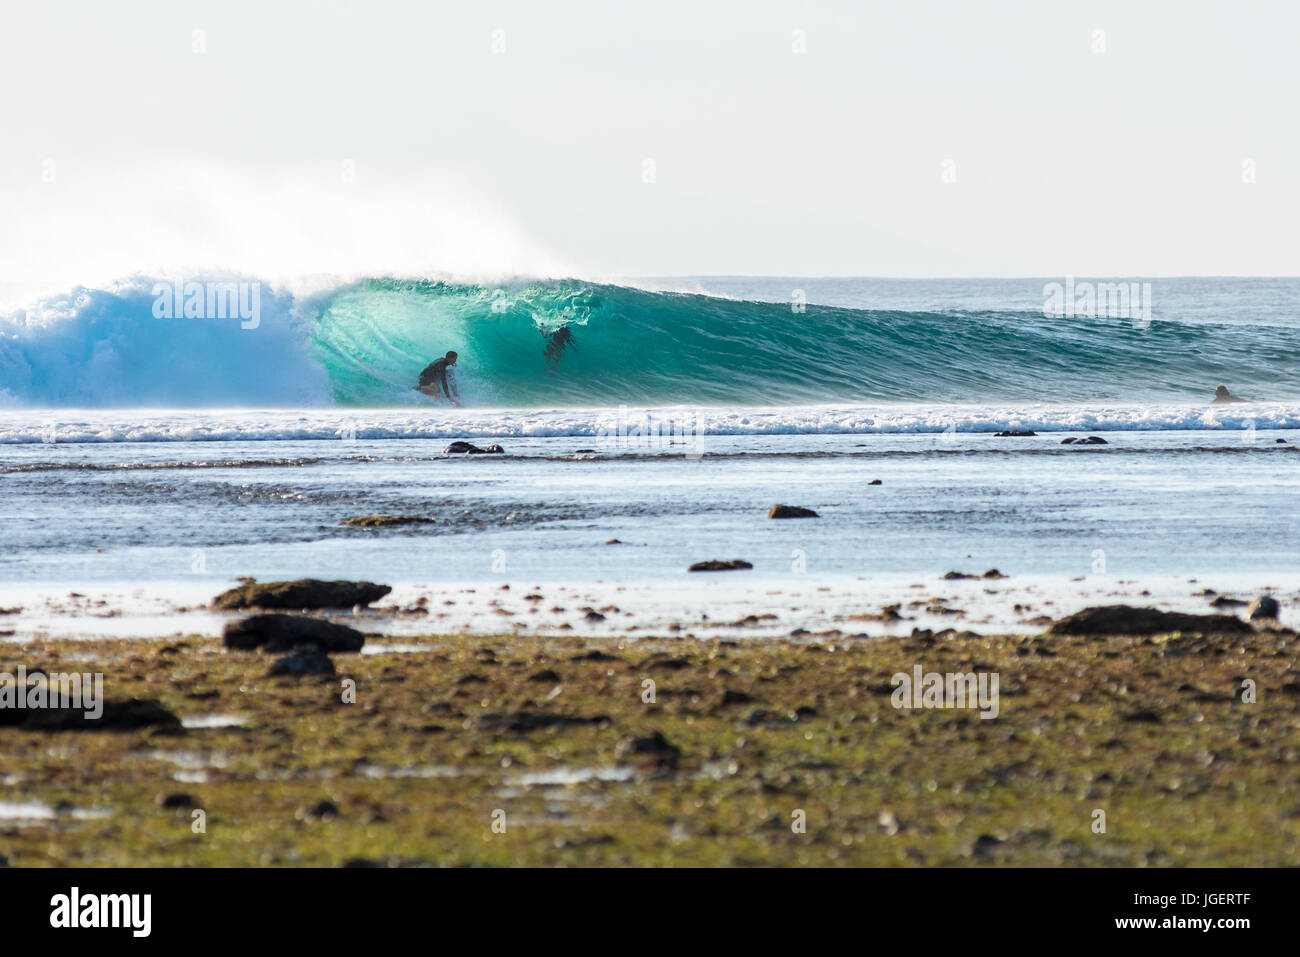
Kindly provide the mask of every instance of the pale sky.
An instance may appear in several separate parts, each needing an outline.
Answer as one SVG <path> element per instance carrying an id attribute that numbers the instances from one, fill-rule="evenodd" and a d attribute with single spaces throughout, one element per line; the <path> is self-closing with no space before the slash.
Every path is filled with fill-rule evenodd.
<path id="1" fill-rule="evenodd" d="M 242 2 L 30 2 L 7 6 L 0 49 L 0 282 L 95 278 L 172 267 L 226 267 L 261 273 L 569 274 L 596 277 L 730 274 L 936 276 L 1297 275 L 1300 271 L 1300 55 L 1300 5 L 1286 2 L 669 2 Z"/>

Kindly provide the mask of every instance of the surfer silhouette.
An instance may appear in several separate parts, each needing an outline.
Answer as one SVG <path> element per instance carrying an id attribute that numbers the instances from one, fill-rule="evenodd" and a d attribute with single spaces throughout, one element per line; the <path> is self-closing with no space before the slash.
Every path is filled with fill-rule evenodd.
<path id="1" fill-rule="evenodd" d="M 1225 385 L 1220 385 L 1216 387 L 1214 398 L 1211 404 L 1221 404 L 1246 403 L 1250 401 L 1236 396 L 1231 393 Z"/>
<path id="2" fill-rule="evenodd" d="M 567 326 L 562 326 L 555 332 L 545 336 L 547 343 L 544 354 L 552 369 L 557 368 L 561 357 L 570 345 L 574 345 L 573 334 Z"/>
<path id="3" fill-rule="evenodd" d="M 459 406 L 458 392 L 448 375 L 450 368 L 457 362 L 458 354 L 454 351 L 448 351 L 445 356 L 430 363 L 419 375 L 418 384 L 414 389 L 426 395 L 440 399 L 444 398 Z"/>

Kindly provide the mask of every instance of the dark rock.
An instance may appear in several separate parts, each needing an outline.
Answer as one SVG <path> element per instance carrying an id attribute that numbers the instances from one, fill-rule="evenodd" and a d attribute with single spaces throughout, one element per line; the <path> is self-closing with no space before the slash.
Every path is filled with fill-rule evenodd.
<path id="1" fill-rule="evenodd" d="M 168 809 L 181 808 L 191 808 L 195 807 L 199 804 L 194 797 L 188 793 L 178 792 L 173 792 L 160 795 L 158 801 L 160 807 Z"/>
<path id="2" fill-rule="evenodd" d="M 1247 616 L 1251 621 L 1264 620 L 1277 621 L 1281 607 L 1276 599 L 1268 595 L 1261 595 L 1252 601 L 1247 610 Z"/>
<path id="3" fill-rule="evenodd" d="M 365 639 L 363 634 L 352 628 L 319 619 L 278 614 L 260 614 L 227 623 L 223 632 L 226 648 L 238 650 L 254 650 L 259 648 L 269 652 L 290 652 L 302 646 L 313 646 L 325 652 L 358 652 L 363 647 Z"/>
<path id="4" fill-rule="evenodd" d="M 755 699 L 746 692 L 728 689 L 723 692 L 720 704 L 724 706 L 735 704 L 741 704 L 752 703 Z"/>
<path id="5" fill-rule="evenodd" d="M 708 572 L 734 570 L 745 570 L 753 568 L 752 564 L 743 560 L 735 559 L 733 560 L 709 560 L 695 563 L 688 567 L 688 572 Z"/>
<path id="6" fill-rule="evenodd" d="M 622 544 L 621 540 L 615 538 L 611 538 L 613 539 L 606 540 L 604 544 L 608 545 L 617 544 Z"/>
<path id="7" fill-rule="evenodd" d="M 1136 723 L 1161 723 L 1162 719 L 1159 713 L 1153 710 L 1148 709 L 1144 709 L 1125 715 L 1123 719 L 1124 721 Z"/>
<path id="8" fill-rule="evenodd" d="M 593 649 L 578 655 L 573 656 L 568 660 L 575 661 L 618 661 L 622 660 L 616 656 L 610 655 L 597 649 Z"/>
<path id="9" fill-rule="evenodd" d="M 1213 607 L 1239 607 L 1247 604 L 1245 601 L 1227 596 L 1218 596 L 1209 603 Z"/>
<path id="10" fill-rule="evenodd" d="M 1038 434 L 1031 430 L 1005 430 L 995 433 L 995 437 L 1032 437 Z"/>
<path id="11" fill-rule="evenodd" d="M 1109 444 L 1107 440 L 1099 436 L 1088 436 L 1086 437 L 1069 437 L 1062 440 L 1061 444 L 1072 445 L 1094 445 Z"/>
<path id="12" fill-rule="evenodd" d="M 1055 622 L 1047 630 L 1047 634 L 1064 635 L 1151 635 L 1182 631 L 1210 634 L 1243 634 L 1253 631 L 1249 624 L 1233 616 L 1187 614 L 1121 605 L 1088 608 Z"/>
<path id="13" fill-rule="evenodd" d="M 732 627 L 745 627 L 759 625 L 765 622 L 777 620 L 777 615 L 766 613 L 762 615 L 749 615 L 731 622 Z"/>
<path id="14" fill-rule="evenodd" d="M 550 669 L 535 672 L 535 673 L 529 676 L 528 680 L 534 682 L 556 683 L 562 680 L 561 675 L 555 671 Z"/>
<path id="15" fill-rule="evenodd" d="M 873 486 L 878 486 L 883 484 L 881 479 L 874 479 L 866 484 Z"/>
<path id="16" fill-rule="evenodd" d="M 444 449 L 444 454 L 503 454 L 504 450 L 499 444 L 491 444 L 484 449 L 465 441 L 455 441 Z"/>
<path id="17" fill-rule="evenodd" d="M 478 730 L 495 731 L 529 732 L 540 729 L 606 724 L 610 721 L 608 715 L 578 716 L 544 712 L 521 711 L 512 713 L 484 713 L 479 715 L 474 722 Z"/>
<path id="18" fill-rule="evenodd" d="M 772 506 L 768 514 L 768 519 L 816 518 L 821 516 L 813 510 L 803 507 L 778 504 Z"/>
<path id="19" fill-rule="evenodd" d="M 977 578 L 975 575 L 954 571 L 948 571 L 943 577 L 944 580 L 969 580 Z"/>
<path id="20" fill-rule="evenodd" d="M 1005 842 L 995 836 L 988 834 L 981 834 L 973 843 L 971 852 L 974 857 L 984 859 L 996 856 Z"/>
<path id="21" fill-rule="evenodd" d="M 304 811 L 302 816 L 313 819 L 320 819 L 335 818 L 340 816 L 340 811 L 336 804 L 328 800 L 322 800 L 310 808 Z"/>
<path id="22" fill-rule="evenodd" d="M 420 524 L 432 524 L 436 521 L 431 518 L 409 515 L 369 515 L 355 517 L 343 521 L 340 525 L 354 527 L 369 527 L 398 526 Z"/>
<path id="23" fill-rule="evenodd" d="M 1008 577 L 995 568 L 987 570 L 981 577 L 984 579 L 1002 579 Z"/>
<path id="24" fill-rule="evenodd" d="M 649 667 L 657 669 L 674 670 L 680 670 L 691 666 L 690 660 L 682 657 L 671 657 L 673 658 L 654 659 L 646 663 Z"/>
<path id="25" fill-rule="evenodd" d="M 156 700 L 132 698 L 124 701 L 104 701 L 101 717 L 94 719 L 88 718 L 83 708 L 62 707 L 27 709 L 8 708 L 0 709 L 0 726 L 18 727 L 27 731 L 130 731 L 148 727 L 179 730 L 182 726 L 178 717 L 160 705 Z"/>
<path id="26" fill-rule="evenodd" d="M 573 454 L 596 454 L 596 449 L 579 449 L 575 450 Z"/>
<path id="27" fill-rule="evenodd" d="M 251 581 L 222 593 L 213 600 L 213 607 L 220 610 L 235 610 L 251 608 L 280 609 L 304 609 L 349 608 L 359 605 L 365 606 L 386 596 L 392 587 L 365 581 L 325 581 L 313 579 L 259 583 Z"/>
<path id="28" fill-rule="evenodd" d="M 326 653 L 316 646 L 308 645 L 296 649 L 290 654 L 275 661 L 268 672 L 268 676 L 290 675 L 295 676 L 322 675 L 335 675 L 335 669 L 332 661 Z"/>
<path id="29" fill-rule="evenodd" d="M 559 850 L 571 850 L 589 847 L 605 846 L 617 843 L 616 839 L 612 836 L 607 834 L 601 834 L 588 837 L 574 838 L 557 838 L 552 845 Z"/>
<path id="30" fill-rule="evenodd" d="M 669 742 L 661 732 L 656 731 L 649 735 L 637 737 L 629 737 L 620 741 L 615 752 L 617 758 L 622 759 L 633 756 L 652 759 L 667 766 L 676 767 L 681 755 L 681 749 Z"/>

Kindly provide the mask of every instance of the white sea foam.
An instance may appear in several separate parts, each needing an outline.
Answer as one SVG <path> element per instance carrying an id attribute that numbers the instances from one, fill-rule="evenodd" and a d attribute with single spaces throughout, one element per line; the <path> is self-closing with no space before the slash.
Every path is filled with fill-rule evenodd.
<path id="1" fill-rule="evenodd" d="M 231 442 L 285 440 L 506 438 L 567 436 L 603 440 L 616 446 L 618 423 L 686 424 L 703 435 L 872 434 L 987 433 L 1011 429 L 1067 433 L 1085 432 L 1286 430 L 1300 428 L 1300 404 L 1257 404 L 1216 407 L 1197 405 L 1001 406 L 927 405 L 835 407 L 825 406 L 737 409 L 677 407 L 652 409 L 418 410 L 326 409 L 305 411 L 216 409 L 198 411 L 27 409 L 4 408 L 0 401 L 0 443 Z"/>

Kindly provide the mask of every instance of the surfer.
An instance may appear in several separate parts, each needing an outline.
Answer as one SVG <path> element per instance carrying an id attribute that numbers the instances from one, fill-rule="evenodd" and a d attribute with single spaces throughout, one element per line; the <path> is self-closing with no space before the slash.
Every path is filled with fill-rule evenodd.
<path id="1" fill-rule="evenodd" d="M 562 326 L 556 331 L 546 336 L 547 343 L 544 354 L 548 362 L 553 369 L 558 368 L 559 360 L 569 346 L 574 343 L 572 332 L 567 326 Z"/>
<path id="2" fill-rule="evenodd" d="M 456 363 L 458 355 L 455 351 L 448 351 L 445 356 L 430 363 L 419 375 L 419 384 L 413 389 L 435 398 L 444 398 L 459 406 L 458 393 L 449 377 L 450 367 Z"/>
<path id="3" fill-rule="evenodd" d="M 1220 385 L 1216 387 L 1214 398 L 1211 404 L 1221 404 L 1246 403 L 1250 401 L 1236 396 L 1231 393 L 1225 385 Z"/>

